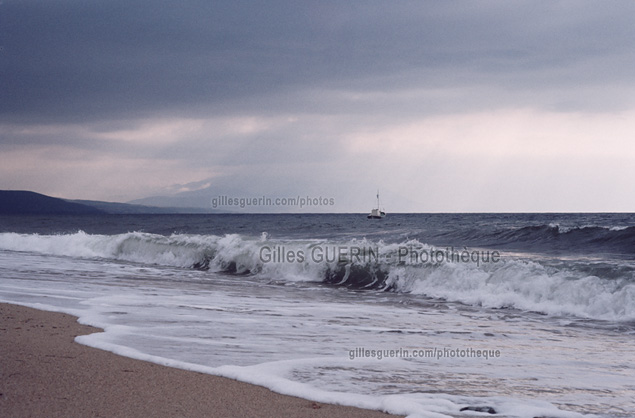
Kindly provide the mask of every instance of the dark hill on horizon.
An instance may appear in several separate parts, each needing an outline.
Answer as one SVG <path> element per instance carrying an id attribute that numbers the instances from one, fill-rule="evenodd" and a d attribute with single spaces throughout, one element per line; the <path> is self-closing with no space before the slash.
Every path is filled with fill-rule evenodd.
<path id="1" fill-rule="evenodd" d="M 215 212 L 209 209 L 187 207 L 160 207 L 149 205 L 145 205 L 128 203 L 108 202 L 88 200 L 67 200 L 70 202 L 78 203 L 98 209 L 109 214 L 204 214 L 213 213 Z"/>
<path id="2" fill-rule="evenodd" d="M 199 214 L 220 213 L 211 209 L 180 207 L 157 207 L 145 205 L 87 200 L 73 200 L 53 197 L 31 191 L 11 190 L 0 190 L 0 215 L 82 215 L 115 214 Z"/>
<path id="3" fill-rule="evenodd" d="M 75 215 L 103 214 L 105 212 L 96 208 L 82 204 L 69 202 L 65 200 L 48 196 L 34 192 L 29 191 L 11 190 L 0 190 L 0 214 L 11 215 L 38 215 L 53 214 L 58 215 L 62 214 Z"/>

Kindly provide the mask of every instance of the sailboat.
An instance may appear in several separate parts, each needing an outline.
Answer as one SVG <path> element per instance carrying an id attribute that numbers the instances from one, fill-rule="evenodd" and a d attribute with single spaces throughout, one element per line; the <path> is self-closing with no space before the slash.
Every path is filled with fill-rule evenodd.
<path id="1" fill-rule="evenodd" d="M 373 208 L 370 213 L 367 216 L 368 219 L 381 219 L 385 217 L 386 213 L 382 210 L 380 209 L 379 196 L 379 192 L 377 192 L 377 208 Z"/>

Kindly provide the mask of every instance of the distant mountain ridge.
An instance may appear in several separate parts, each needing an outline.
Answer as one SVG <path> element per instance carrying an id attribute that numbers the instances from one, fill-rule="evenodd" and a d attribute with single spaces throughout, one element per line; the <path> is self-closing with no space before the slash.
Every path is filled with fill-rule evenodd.
<path id="1" fill-rule="evenodd" d="M 68 201 L 29 191 L 11 190 L 2 190 L 0 193 L 0 214 L 24 215 L 47 214 L 84 215 L 106 213 L 94 207 Z"/>
<path id="2" fill-rule="evenodd" d="M 198 213 L 209 213 L 218 212 L 210 209 L 186 207 L 157 207 L 144 205 L 112 202 L 85 200 L 74 200 L 57 198 L 30 191 L 14 190 L 0 190 L 0 214 L 5 215 L 70 215 L 125 214 L 175 214 Z"/>
<path id="3" fill-rule="evenodd" d="M 166 207 L 186 209 L 184 208 L 195 208 L 200 211 L 210 208 L 210 199 L 208 195 L 200 196 L 190 192 L 180 193 L 174 196 L 151 196 L 130 201 L 127 204 L 148 206 L 165 208 Z"/>
<path id="4" fill-rule="evenodd" d="M 78 203 L 96 208 L 106 213 L 113 214 L 190 214 L 213 213 L 213 211 L 202 208 L 190 207 L 178 207 L 162 206 L 162 207 L 132 203 L 127 203 L 109 202 L 86 200 L 67 200 L 70 202 Z"/>

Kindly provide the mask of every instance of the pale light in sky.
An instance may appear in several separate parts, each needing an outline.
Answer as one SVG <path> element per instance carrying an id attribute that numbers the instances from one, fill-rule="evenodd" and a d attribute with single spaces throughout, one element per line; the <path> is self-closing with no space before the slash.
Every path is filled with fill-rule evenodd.
<path id="1" fill-rule="evenodd" d="M 337 203 L 324 211 L 365 212 L 372 206 L 377 188 L 389 212 L 550 211 L 634 211 L 635 145 L 631 137 L 635 127 L 635 33 L 632 23 L 635 7 L 632 2 L 515 2 L 493 1 L 477 6 L 467 2 L 365 2 L 353 8 L 340 2 L 272 2 L 261 6 L 240 2 L 195 2 L 155 4 L 144 1 L 76 4 L 65 2 L 27 4 L 11 0 L 0 6 L 6 18 L 0 64 L 0 189 L 27 189 L 59 197 L 124 201 L 156 195 L 194 194 L 203 202 L 214 195 L 255 196 L 332 196 Z"/>

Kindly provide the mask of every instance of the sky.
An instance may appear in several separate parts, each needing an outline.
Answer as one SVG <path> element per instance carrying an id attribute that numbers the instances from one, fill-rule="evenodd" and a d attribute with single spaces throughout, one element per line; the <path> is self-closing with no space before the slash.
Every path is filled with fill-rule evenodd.
<path id="1" fill-rule="evenodd" d="M 368 212 L 374 205 L 378 189 L 386 212 L 556 212 L 635 211 L 635 1 L 354 1 L 169 1 L 4 0 L 0 5 L 0 189 L 31 190 L 57 197 L 125 202 L 150 196 L 304 197 L 332 199 L 335 204 L 310 208 L 312 212 Z"/>

